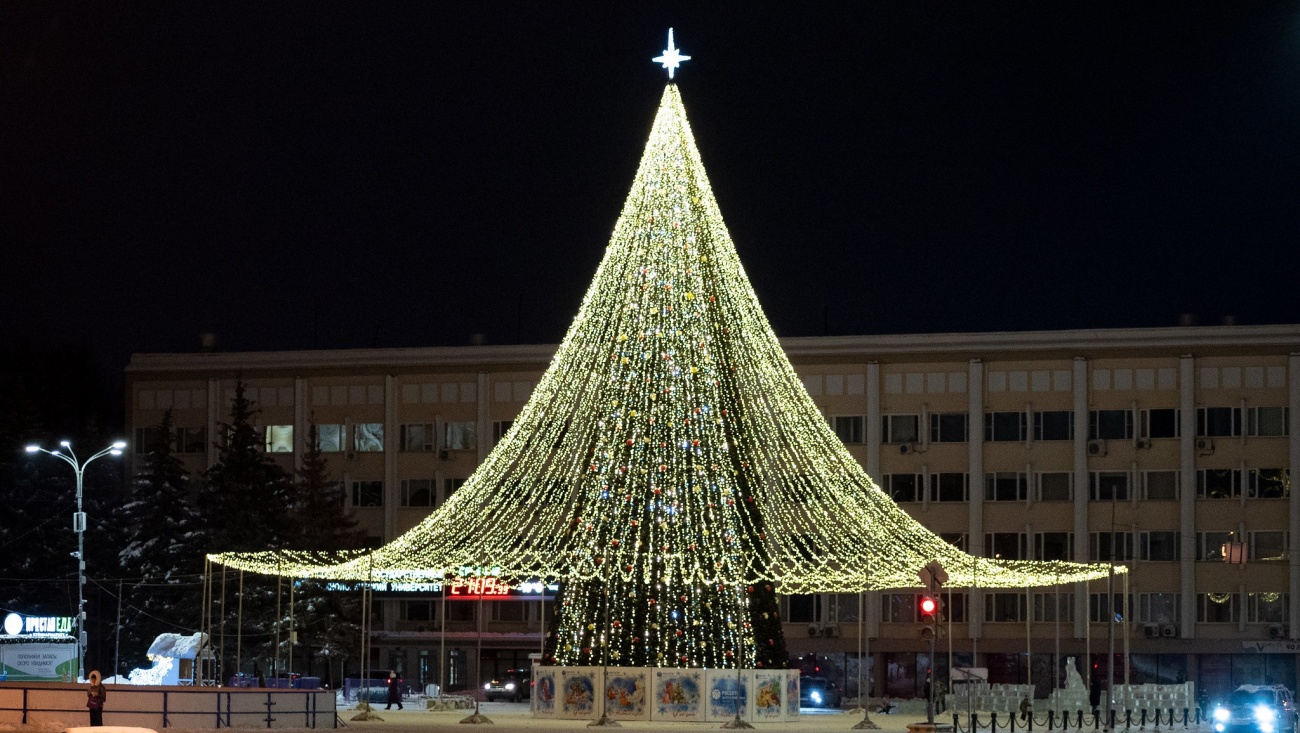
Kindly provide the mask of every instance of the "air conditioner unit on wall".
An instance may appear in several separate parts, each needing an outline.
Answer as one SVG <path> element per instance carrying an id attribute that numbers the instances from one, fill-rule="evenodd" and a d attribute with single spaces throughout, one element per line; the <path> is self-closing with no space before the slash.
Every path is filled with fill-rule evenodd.
<path id="1" fill-rule="evenodd" d="M 1178 628 L 1173 624 L 1163 624 L 1160 628 L 1160 633 L 1163 638 L 1178 638 Z"/>
<path id="2" fill-rule="evenodd" d="M 1159 638 L 1161 634 L 1161 629 L 1159 624 L 1144 624 L 1143 631 L 1144 637 L 1149 639 L 1154 638 Z"/>
<path id="3" fill-rule="evenodd" d="M 1142 438 L 1135 441 L 1135 447 L 1138 449 L 1147 449 L 1151 448 L 1152 444 L 1150 439 Z"/>
<path id="4" fill-rule="evenodd" d="M 1269 638 L 1279 639 L 1287 637 L 1287 628 L 1282 624 L 1271 624 L 1268 628 L 1268 634 Z"/>
<path id="5" fill-rule="evenodd" d="M 1089 456 L 1105 456 L 1107 453 L 1107 446 L 1105 440 L 1095 439 L 1087 441 L 1087 452 Z"/>
<path id="6" fill-rule="evenodd" d="M 838 638 L 840 635 L 840 628 L 838 624 L 825 624 L 822 628 L 822 636 L 829 638 Z"/>
<path id="7" fill-rule="evenodd" d="M 1196 450 L 1203 455 L 1207 455 L 1213 453 L 1215 449 L 1213 441 L 1209 438 L 1198 438 L 1195 444 Z"/>
<path id="8" fill-rule="evenodd" d="M 816 624 L 809 624 L 808 629 L 808 637 L 814 637 L 818 636 L 820 632 L 820 627 Z"/>
<path id="9" fill-rule="evenodd" d="M 345 458 L 348 460 L 354 460 L 358 457 L 355 451 L 347 451 L 345 454 Z"/>

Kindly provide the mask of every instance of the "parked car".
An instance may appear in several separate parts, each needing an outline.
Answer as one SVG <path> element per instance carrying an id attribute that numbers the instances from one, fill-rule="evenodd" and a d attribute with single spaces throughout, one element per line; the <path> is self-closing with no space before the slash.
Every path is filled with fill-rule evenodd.
<path id="1" fill-rule="evenodd" d="M 530 670 L 524 669 L 509 669 L 504 674 L 484 684 L 484 696 L 487 701 L 507 700 L 517 702 L 531 698 L 531 687 L 532 683 Z"/>
<path id="2" fill-rule="evenodd" d="M 800 679 L 800 703 L 802 707 L 838 708 L 842 702 L 843 692 L 839 686 L 822 676 L 803 675 Z"/>
<path id="3" fill-rule="evenodd" d="M 1230 695 L 1226 703 L 1215 706 L 1211 713 L 1215 733 L 1300 733 L 1297 727 L 1297 712 L 1294 698 L 1290 690 L 1281 685 L 1242 685 Z"/>

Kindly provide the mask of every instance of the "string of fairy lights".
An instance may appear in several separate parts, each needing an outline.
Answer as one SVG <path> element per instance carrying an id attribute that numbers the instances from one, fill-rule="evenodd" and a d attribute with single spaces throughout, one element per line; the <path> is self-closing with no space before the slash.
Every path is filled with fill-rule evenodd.
<path id="1" fill-rule="evenodd" d="M 920 568 L 938 559 L 954 587 L 1023 588 L 1106 577 L 1110 565 L 1061 562 L 1010 562 L 969 556 L 923 527 L 877 488 L 835 435 L 793 370 L 759 305 L 712 194 L 676 85 L 667 85 L 636 176 L 602 262 L 560 347 L 513 426 L 464 486 L 416 527 L 387 545 L 361 556 L 330 558 L 308 553 L 224 553 L 210 556 L 214 562 L 259 573 L 346 580 L 420 581 L 489 566 L 504 580 L 557 579 L 567 584 L 556 661 L 590 660 L 638 647 L 650 664 L 728 666 L 750 661 L 757 639 L 747 620 L 748 590 L 754 582 L 773 582 L 782 594 L 916 587 Z M 590 615 L 603 604 L 611 623 Z"/>

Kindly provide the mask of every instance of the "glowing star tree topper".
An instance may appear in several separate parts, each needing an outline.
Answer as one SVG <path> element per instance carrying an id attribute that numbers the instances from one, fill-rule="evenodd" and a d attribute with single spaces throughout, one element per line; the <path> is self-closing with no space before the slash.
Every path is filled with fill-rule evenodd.
<path id="1" fill-rule="evenodd" d="M 675 70 L 685 61 L 690 60 L 691 56 L 680 54 L 679 49 L 675 48 L 673 30 L 671 27 L 668 31 L 668 40 L 667 47 L 661 55 L 651 60 L 661 64 L 668 72 L 669 80 L 673 79 Z"/>

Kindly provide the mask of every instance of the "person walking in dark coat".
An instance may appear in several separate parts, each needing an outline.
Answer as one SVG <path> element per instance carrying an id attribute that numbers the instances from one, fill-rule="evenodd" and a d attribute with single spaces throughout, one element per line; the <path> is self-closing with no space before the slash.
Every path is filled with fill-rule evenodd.
<path id="1" fill-rule="evenodd" d="M 88 677 L 90 685 L 87 691 L 87 707 L 89 711 L 90 726 L 97 727 L 103 725 L 103 710 L 106 699 L 106 688 L 101 682 L 101 676 L 99 670 L 92 670 Z"/>
<path id="2" fill-rule="evenodd" d="M 401 699 L 402 692 L 401 689 L 402 680 L 398 677 L 396 671 L 391 671 L 386 681 L 387 689 L 387 703 L 386 710 L 391 710 L 392 705 L 396 704 L 399 710 L 403 710 Z"/>

